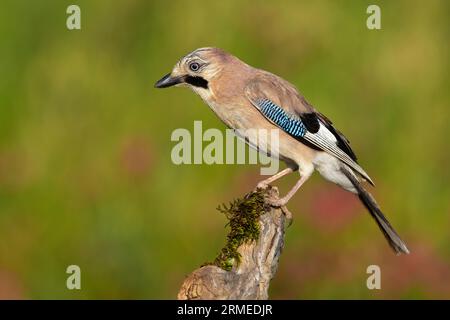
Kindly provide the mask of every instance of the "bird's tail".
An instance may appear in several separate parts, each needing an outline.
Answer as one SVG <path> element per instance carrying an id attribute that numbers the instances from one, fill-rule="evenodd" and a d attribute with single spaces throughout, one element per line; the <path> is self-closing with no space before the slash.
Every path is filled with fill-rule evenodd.
<path id="1" fill-rule="evenodd" d="M 359 198 L 376 222 L 391 247 L 397 255 L 402 254 L 409 254 L 409 250 L 405 244 L 388 221 L 382 212 L 375 200 L 369 192 L 365 190 L 354 174 L 346 168 L 342 168 L 343 172 L 352 183 L 357 191 L 357 194 Z"/>

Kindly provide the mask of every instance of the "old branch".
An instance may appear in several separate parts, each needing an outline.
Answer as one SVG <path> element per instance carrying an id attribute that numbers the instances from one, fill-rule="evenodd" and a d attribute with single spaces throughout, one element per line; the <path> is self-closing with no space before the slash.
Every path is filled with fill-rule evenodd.
<path id="1" fill-rule="evenodd" d="M 284 243 L 284 235 L 285 225 L 290 215 L 286 208 L 272 208 L 268 203 L 268 199 L 278 198 L 278 189 L 269 187 L 266 191 L 256 191 L 246 195 L 243 199 L 236 200 L 227 207 L 219 208 L 220 211 L 224 212 L 229 220 L 230 230 L 227 239 L 227 244 L 213 263 L 204 266 L 192 272 L 184 281 L 178 294 L 178 299 L 268 299 L 268 290 L 270 282 L 277 270 L 278 262 Z"/>

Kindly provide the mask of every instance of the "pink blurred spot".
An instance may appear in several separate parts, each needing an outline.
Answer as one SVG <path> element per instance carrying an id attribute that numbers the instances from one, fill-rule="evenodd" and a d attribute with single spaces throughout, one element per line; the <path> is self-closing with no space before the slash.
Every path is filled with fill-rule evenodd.
<path id="1" fill-rule="evenodd" d="M 382 272 L 384 277 L 382 284 L 386 292 L 403 292 L 409 289 L 419 289 L 427 294 L 429 298 L 450 298 L 450 263 L 439 257 L 431 247 L 424 244 L 421 239 L 421 243 L 409 243 L 409 247 L 411 251 L 410 255 L 404 256 L 394 256 L 387 251 L 383 256 Z"/>
<path id="2" fill-rule="evenodd" d="M 248 170 L 248 171 L 234 176 L 231 183 L 232 187 L 230 190 L 234 195 L 238 194 L 239 196 L 247 193 L 255 189 L 258 182 L 264 179 L 267 176 L 261 176 L 258 170 Z"/>
<path id="3" fill-rule="evenodd" d="M 4 270 L 0 270 L 0 300 L 25 299 L 24 295 L 22 285 L 16 275 L 12 273 L 8 272 Z"/>
<path id="4" fill-rule="evenodd" d="M 346 226 L 353 219 L 358 215 L 358 210 L 359 200 L 352 194 L 336 186 L 326 186 L 322 185 L 309 196 L 309 210 L 305 210 L 311 220 L 316 226 L 325 231 L 330 232 L 337 231 Z"/>
<path id="5" fill-rule="evenodd" d="M 124 170 L 129 177 L 133 178 L 137 178 L 144 177 L 148 175 L 153 165 L 154 159 L 151 144 L 149 141 L 142 137 L 132 137 L 128 138 L 121 149 L 120 155 L 121 159 L 121 164 Z"/>

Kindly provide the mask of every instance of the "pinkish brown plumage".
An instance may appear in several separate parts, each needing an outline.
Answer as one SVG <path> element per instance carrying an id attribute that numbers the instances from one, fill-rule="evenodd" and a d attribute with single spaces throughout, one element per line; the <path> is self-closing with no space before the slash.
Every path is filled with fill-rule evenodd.
<path id="1" fill-rule="evenodd" d="M 361 182 L 366 181 L 373 184 L 372 180 L 356 161 L 356 157 L 344 135 L 334 127 L 331 121 L 312 107 L 292 84 L 278 76 L 263 70 L 254 68 L 221 49 L 215 48 L 200 48 L 190 53 L 179 60 L 171 72 L 156 83 L 154 87 L 161 88 L 172 86 L 187 86 L 200 96 L 203 100 L 227 126 L 245 135 L 243 138 L 252 146 L 261 147 L 260 141 L 255 134 L 247 133 L 253 129 L 279 130 L 279 144 L 273 145 L 269 139 L 265 140 L 266 144 L 262 150 L 278 157 L 286 163 L 287 168 L 259 183 L 258 187 L 262 188 L 282 177 L 295 171 L 299 172 L 300 178 L 286 196 L 273 202 L 273 206 L 284 206 L 316 169 L 326 179 L 357 195 L 375 220 L 389 243 L 396 253 L 409 253 L 408 249 L 384 216 L 374 199 L 363 187 Z"/>

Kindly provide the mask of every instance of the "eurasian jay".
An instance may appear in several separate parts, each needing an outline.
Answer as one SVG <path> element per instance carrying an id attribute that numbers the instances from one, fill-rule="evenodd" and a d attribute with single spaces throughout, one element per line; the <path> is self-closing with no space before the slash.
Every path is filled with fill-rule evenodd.
<path id="1" fill-rule="evenodd" d="M 263 70 L 252 67 L 230 54 L 218 48 L 207 47 L 198 49 L 181 58 L 170 73 L 166 75 L 155 84 L 155 88 L 164 88 L 172 86 L 188 86 L 201 97 L 204 101 L 227 126 L 241 133 L 255 132 L 247 129 L 279 130 L 278 151 L 271 150 L 271 142 L 266 140 L 265 153 L 275 155 L 286 163 L 287 168 L 259 183 L 258 188 L 264 188 L 276 180 L 295 171 L 299 171 L 300 177 L 296 184 L 283 198 L 273 201 L 272 205 L 277 207 L 284 206 L 316 169 L 326 179 L 357 195 L 376 222 L 390 245 L 397 254 L 409 252 L 406 246 L 385 217 L 371 194 L 363 187 L 361 182 L 365 181 L 373 185 L 373 181 L 359 165 L 346 137 L 334 127 L 331 121 L 309 104 L 293 85 L 278 76 Z M 259 140 L 254 134 L 243 137 L 251 146 L 259 147 Z"/>

